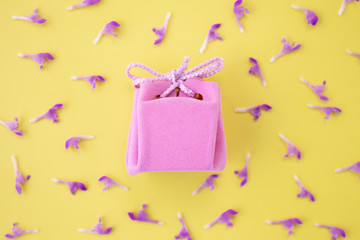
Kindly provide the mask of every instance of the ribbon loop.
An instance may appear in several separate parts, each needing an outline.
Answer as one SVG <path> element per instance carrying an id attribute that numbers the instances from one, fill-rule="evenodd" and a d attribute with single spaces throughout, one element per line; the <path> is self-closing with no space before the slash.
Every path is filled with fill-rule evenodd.
<path id="1" fill-rule="evenodd" d="M 176 88 L 178 88 L 186 94 L 191 97 L 195 97 L 196 93 L 192 91 L 192 90 L 185 86 L 184 82 L 188 79 L 197 77 L 201 78 L 205 78 L 213 75 L 220 71 L 224 67 L 224 62 L 222 58 L 218 57 L 213 58 L 185 72 L 184 72 L 187 68 L 190 57 L 185 57 L 182 63 L 179 68 L 173 70 L 165 74 L 159 73 L 143 64 L 137 63 L 132 63 L 127 67 L 126 71 L 127 75 L 133 82 L 133 86 L 138 86 L 144 82 L 152 82 L 164 80 L 170 82 L 171 86 L 160 95 L 160 97 L 165 97 L 169 94 Z M 134 67 L 140 68 L 146 71 L 155 76 L 150 78 L 142 78 L 135 76 L 130 73 L 130 69 Z"/>

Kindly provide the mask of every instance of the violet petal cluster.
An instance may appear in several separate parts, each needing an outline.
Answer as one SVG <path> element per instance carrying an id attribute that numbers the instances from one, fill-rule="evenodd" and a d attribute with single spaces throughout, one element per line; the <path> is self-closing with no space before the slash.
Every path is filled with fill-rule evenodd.
<path id="1" fill-rule="evenodd" d="M 332 235 L 332 240 L 336 240 L 337 238 L 341 236 L 341 237 L 345 238 L 346 236 L 346 234 L 344 230 L 343 229 L 332 226 L 319 224 L 317 223 L 315 223 L 314 226 L 328 229 L 329 231 Z"/>
<path id="2" fill-rule="evenodd" d="M 201 55 L 205 50 L 208 44 L 209 43 L 216 40 L 221 40 L 222 42 L 223 38 L 214 30 L 218 30 L 216 29 L 220 28 L 221 24 L 216 24 L 212 25 L 206 37 L 200 50 Z"/>
<path id="3" fill-rule="evenodd" d="M 280 138 L 287 144 L 288 152 L 289 153 L 283 156 L 286 157 L 290 157 L 295 155 L 299 161 L 301 158 L 301 153 L 298 148 L 293 145 L 283 134 L 279 133 Z"/>
<path id="4" fill-rule="evenodd" d="M 204 229 L 207 229 L 213 226 L 214 224 L 219 223 L 225 223 L 226 225 L 226 227 L 232 227 L 233 225 L 232 221 L 231 220 L 231 216 L 237 215 L 239 213 L 232 209 L 228 209 L 219 216 L 213 221 L 209 224 L 205 226 L 204 225 Z"/>
<path id="5" fill-rule="evenodd" d="M 116 28 L 120 27 L 120 24 L 115 21 L 110 21 L 112 22 L 107 23 L 103 29 L 99 32 L 97 36 L 93 42 L 94 45 L 96 45 L 103 35 L 106 34 L 113 35 L 116 39 L 117 37 L 117 36 L 114 32 L 114 28 Z"/>
<path id="6" fill-rule="evenodd" d="M 147 209 L 147 204 L 143 204 L 142 206 L 142 210 L 140 210 L 137 216 L 132 212 L 128 212 L 128 216 L 129 216 L 131 220 L 136 221 L 138 221 L 150 223 L 161 225 L 164 225 L 164 223 L 160 221 L 151 219 L 149 217 L 145 211 L 146 207 Z"/>
<path id="7" fill-rule="evenodd" d="M 271 58 L 270 62 L 274 62 L 276 60 L 280 57 L 288 53 L 298 50 L 301 46 L 301 44 L 297 44 L 294 42 L 287 41 L 286 38 L 282 38 L 281 42 L 283 43 L 283 46 L 281 51 L 277 54 Z"/>
<path id="8" fill-rule="evenodd" d="M 152 28 L 152 31 L 159 37 L 154 41 L 154 45 L 160 44 L 163 40 L 165 35 L 169 20 L 171 16 L 171 15 L 170 11 L 166 16 L 164 25 L 161 27 L 157 29 L 156 28 Z"/>
<path id="9" fill-rule="evenodd" d="M 96 86 L 96 83 L 99 82 L 105 82 L 105 78 L 100 75 L 94 75 L 92 76 L 72 76 L 71 79 L 76 80 L 84 80 L 88 82 L 92 85 L 92 90 L 94 90 Z"/>
<path id="10" fill-rule="evenodd" d="M 254 64 L 249 70 L 249 74 L 257 75 L 259 76 L 264 87 L 268 86 L 267 85 L 267 84 L 264 77 L 262 72 L 260 68 L 256 59 L 250 57 L 250 59 L 249 57 L 250 62 Z"/>
<path id="11" fill-rule="evenodd" d="M 248 166 L 249 160 L 251 156 L 251 155 L 249 152 L 246 157 L 246 162 L 245 166 L 242 170 L 238 171 L 234 171 L 235 174 L 242 178 L 243 178 L 240 184 L 240 187 L 244 186 L 247 182 L 248 178 Z"/>
<path id="12" fill-rule="evenodd" d="M 241 33 L 245 32 L 244 31 L 244 29 L 239 19 L 242 17 L 243 17 L 244 13 L 250 14 L 249 10 L 242 6 L 239 6 L 242 4 L 243 0 L 236 0 L 234 4 L 234 9 L 233 9 L 236 21 L 239 27 Z"/>
<path id="13" fill-rule="evenodd" d="M 19 125 L 18 124 L 18 119 L 16 116 L 14 119 L 14 122 L 7 122 L 0 120 L 0 124 L 1 124 L 6 127 L 17 135 L 22 136 L 23 136 L 23 132 L 22 131 L 17 129 Z"/>
<path id="14" fill-rule="evenodd" d="M 47 20 L 44 18 L 40 18 L 40 17 L 37 11 L 39 9 L 35 8 L 37 9 L 33 10 L 33 14 L 25 16 L 17 16 L 19 15 L 12 16 L 12 19 L 15 19 L 24 20 L 40 24 L 45 23 Z"/>
<path id="15" fill-rule="evenodd" d="M 5 237 L 10 239 L 18 237 L 25 234 L 32 233 L 36 233 L 39 231 L 36 229 L 26 230 L 20 229 L 22 228 L 17 227 L 18 223 L 13 223 L 12 232 L 14 233 L 10 234 L 6 234 Z"/>
<path id="16" fill-rule="evenodd" d="M 258 119 L 261 115 L 262 114 L 261 110 L 265 110 L 268 111 L 272 109 L 272 108 L 270 105 L 266 104 L 262 104 L 260 105 L 253 106 L 251 107 L 237 108 L 236 107 L 235 112 L 248 112 L 252 115 L 254 116 L 254 121 L 258 120 Z"/>
<path id="17" fill-rule="evenodd" d="M 61 183 L 66 184 L 69 188 L 72 195 L 76 195 L 74 194 L 78 191 L 76 190 L 86 191 L 87 189 L 84 183 L 72 181 L 68 181 L 55 179 L 53 177 L 52 181 L 56 183 Z"/>
<path id="18" fill-rule="evenodd" d="M 15 157 L 13 156 L 11 156 L 14 167 L 15 175 L 15 188 L 19 195 L 21 195 L 22 191 L 21 184 L 25 184 L 30 178 L 30 175 L 27 175 L 25 178 L 23 175 L 20 171 L 18 167 L 17 161 Z"/>
<path id="19" fill-rule="evenodd" d="M 284 227 L 289 230 L 288 233 L 290 235 L 292 235 L 295 224 L 302 224 L 302 221 L 298 218 L 289 218 L 291 219 L 287 219 L 275 221 L 271 221 L 267 220 L 266 223 L 269 224 L 280 224 Z"/>
<path id="20" fill-rule="evenodd" d="M 98 224 L 96 224 L 93 228 L 89 229 L 78 229 L 78 232 L 90 233 L 92 234 L 107 235 L 112 231 L 112 227 L 110 227 L 104 228 L 104 227 L 101 222 L 101 217 L 99 217 Z"/>
<path id="21" fill-rule="evenodd" d="M 117 186 L 127 191 L 128 189 L 128 188 L 106 176 L 103 176 L 98 179 L 99 182 L 103 181 L 104 182 L 104 186 L 103 191 L 105 191 L 109 188 L 115 186 Z"/>
<path id="22" fill-rule="evenodd" d="M 326 114 L 325 119 L 329 119 L 330 115 L 333 113 L 340 113 L 342 112 L 341 109 L 340 109 L 336 107 L 320 106 L 319 106 L 308 104 L 308 107 L 315 109 L 319 109 L 320 110 Z"/>
<path id="23" fill-rule="evenodd" d="M 31 54 L 26 54 L 18 53 L 18 56 L 24 58 L 30 58 L 32 59 L 39 64 L 40 64 L 40 70 L 42 69 L 44 64 L 47 61 L 45 60 L 50 60 L 50 61 L 54 60 L 53 56 L 49 53 L 45 53 Z"/>
<path id="24" fill-rule="evenodd" d="M 89 139 L 93 139 L 96 137 L 89 135 L 78 135 L 80 136 L 75 136 L 70 138 L 67 140 L 66 140 L 65 144 L 65 148 L 67 149 L 71 146 L 79 150 L 81 148 L 77 145 L 81 142 L 80 141 Z"/>
<path id="25" fill-rule="evenodd" d="M 197 194 L 198 192 L 204 188 L 206 188 L 210 187 L 210 191 L 212 191 L 213 190 L 215 186 L 214 185 L 214 180 L 218 178 L 219 175 L 215 174 L 211 175 L 210 175 L 199 188 L 195 190 L 192 194 L 193 196 Z"/>
<path id="26" fill-rule="evenodd" d="M 53 123 L 55 123 L 59 122 L 58 116 L 56 111 L 63 108 L 63 104 L 55 104 L 54 106 L 44 113 L 37 117 L 30 120 L 29 122 L 32 123 L 36 122 L 42 119 L 49 119 L 53 120 Z"/>

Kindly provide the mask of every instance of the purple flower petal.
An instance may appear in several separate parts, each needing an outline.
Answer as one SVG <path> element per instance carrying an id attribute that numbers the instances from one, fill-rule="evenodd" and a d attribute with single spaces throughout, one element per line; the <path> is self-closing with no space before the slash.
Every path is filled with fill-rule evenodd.
<path id="1" fill-rule="evenodd" d="M 332 235 L 332 240 L 336 240 L 337 238 L 341 236 L 341 237 L 345 238 L 346 236 L 346 234 L 344 230 L 340 228 L 335 227 L 327 225 L 324 225 L 316 223 L 315 222 L 314 226 L 323 228 L 327 228 L 330 232 Z"/>
<path id="2" fill-rule="evenodd" d="M 43 67 L 43 63 L 44 64 L 46 60 L 54 60 L 53 56 L 49 53 L 30 54 L 24 54 L 18 53 L 18 56 L 24 58 L 31 58 L 40 65 L 40 71 Z"/>
<path id="3" fill-rule="evenodd" d="M 154 41 L 154 45 L 160 44 L 162 42 L 165 35 L 169 20 L 171 16 L 171 15 L 170 11 L 166 16 L 164 25 L 161 27 L 157 29 L 156 28 L 152 28 L 152 30 L 158 37 L 159 38 Z"/>
<path id="4" fill-rule="evenodd" d="M 24 184 L 30 179 L 30 175 L 27 175 L 25 178 L 19 170 L 18 167 L 16 158 L 13 156 L 11 156 L 14 167 L 15 173 L 15 188 L 19 195 L 21 195 L 22 191 L 21 186 L 20 184 Z"/>
<path id="5" fill-rule="evenodd" d="M 67 10 L 72 10 L 74 9 L 83 7 L 93 5 L 101 1 L 99 0 L 83 0 L 82 3 L 75 5 L 74 5 L 67 7 Z"/>
<path id="6" fill-rule="evenodd" d="M 114 28 L 116 28 L 120 27 L 120 24 L 115 21 L 110 21 L 112 22 L 107 23 L 103 29 L 99 32 L 93 43 L 95 45 L 97 44 L 100 39 L 104 34 L 108 34 L 113 35 L 116 39 L 117 37 L 117 36 L 114 32 Z"/>
<path id="7" fill-rule="evenodd" d="M 305 11 L 305 15 L 308 25 L 312 25 L 314 26 L 316 25 L 318 21 L 318 16 L 314 13 L 316 12 L 314 12 L 309 9 L 295 5 L 292 5 L 292 8 L 299 10 Z"/>
<path id="8" fill-rule="evenodd" d="M 330 99 L 322 94 L 322 93 L 325 89 L 326 80 L 325 82 L 324 80 L 322 85 L 315 85 L 311 84 L 307 81 L 304 78 L 300 77 L 300 81 L 301 81 L 317 94 L 321 100 L 327 101 Z"/>
<path id="9" fill-rule="evenodd" d="M 75 136 L 70 138 L 67 140 L 66 140 L 65 144 L 65 148 L 67 149 L 71 146 L 77 149 L 80 149 L 78 145 L 81 140 L 89 139 L 93 139 L 96 137 L 89 135 L 78 135 L 80 136 Z"/>
<path id="10" fill-rule="evenodd" d="M 209 31 L 201 48 L 200 51 L 201 55 L 204 52 L 209 42 L 217 40 L 217 39 L 222 41 L 223 40 L 221 36 L 216 32 L 214 31 L 217 29 L 222 25 L 220 24 L 216 24 L 212 25 Z"/>
<path id="11" fill-rule="evenodd" d="M 214 188 L 215 187 L 213 181 L 218 178 L 219 175 L 215 174 L 211 175 L 210 175 L 201 186 L 192 193 L 193 196 L 198 193 L 198 192 L 204 188 L 210 187 L 210 191 L 212 191 Z"/>
<path id="12" fill-rule="evenodd" d="M 30 120 L 29 122 L 32 123 L 36 122 L 42 119 L 51 119 L 53 120 L 53 124 L 54 123 L 60 122 L 59 121 L 57 117 L 58 117 L 56 110 L 61 109 L 62 109 L 63 105 L 64 104 L 56 104 L 46 112 L 39 116 L 35 118 Z"/>
<path id="13" fill-rule="evenodd" d="M 23 132 L 21 130 L 17 130 L 18 126 L 18 119 L 16 116 L 14 119 L 14 122 L 5 122 L 1 120 L 0 119 L 0 124 L 2 124 L 3 125 L 16 134 L 20 136 L 23 136 Z"/>
<path id="14" fill-rule="evenodd" d="M 13 225 L 12 230 L 13 234 L 6 234 L 5 237 L 8 238 L 15 238 L 22 235 L 30 233 L 36 233 L 39 231 L 36 229 L 28 230 L 24 230 L 18 227 L 17 228 L 18 223 L 13 223 Z"/>
<path id="15" fill-rule="evenodd" d="M 36 23 L 41 24 L 47 21 L 46 19 L 42 18 L 40 18 L 38 13 L 37 11 L 37 7 L 34 11 L 33 9 L 33 13 L 32 15 L 24 16 L 17 16 L 19 15 L 12 16 L 12 19 L 17 19 L 29 21 Z"/>
<path id="16" fill-rule="evenodd" d="M 175 236 L 175 239 L 184 239 L 186 238 L 188 240 L 192 240 L 191 238 L 188 230 L 184 220 L 181 214 L 182 213 L 178 213 L 177 215 L 180 222 L 181 222 L 182 226 L 182 227 L 178 235 Z"/>
<path id="17" fill-rule="evenodd" d="M 139 221 L 144 222 L 156 224 L 160 225 L 164 225 L 164 223 L 160 221 L 156 220 L 151 220 L 145 211 L 145 210 L 147 207 L 147 205 L 145 204 L 142 205 L 142 210 L 140 210 L 137 217 L 135 215 L 133 212 L 128 212 L 128 214 L 131 220 L 135 221 Z"/>
<path id="18" fill-rule="evenodd" d="M 253 58 L 249 58 L 250 62 L 254 64 L 250 69 L 249 72 L 249 74 L 258 75 L 260 78 L 264 87 L 268 86 L 267 85 L 265 79 L 259 66 L 257 60 Z"/>
<path id="19" fill-rule="evenodd" d="M 267 220 L 266 223 L 269 224 L 280 224 L 285 227 L 285 228 L 289 230 L 288 234 L 291 235 L 292 235 L 295 224 L 302 224 L 301 220 L 297 218 L 292 218 L 288 219 L 275 221 L 271 221 Z"/>
<path id="20" fill-rule="evenodd" d="M 240 187 L 244 186 L 247 182 L 248 176 L 248 166 L 249 160 L 251 156 L 251 155 L 249 152 L 246 157 L 246 162 L 245 166 L 242 170 L 238 171 L 234 171 L 235 174 L 242 178 L 243 178 L 243 179 L 240 184 Z"/>
<path id="21" fill-rule="evenodd" d="M 338 13 L 340 17 L 342 15 L 343 13 L 343 12 L 345 9 L 348 3 L 355 1 L 359 2 L 359 0 L 343 0 L 343 1 L 340 8 Z"/>
<path id="22" fill-rule="evenodd" d="M 297 194 L 297 198 L 298 197 L 304 198 L 309 197 L 310 201 L 314 202 L 315 200 L 314 195 L 309 192 L 301 182 L 297 176 L 295 175 L 294 174 L 294 178 L 297 183 L 298 184 L 300 188 L 300 192 L 301 193 Z"/>
<path id="23" fill-rule="evenodd" d="M 347 50 L 345 51 L 351 55 L 358 57 L 360 60 L 360 53 L 353 52 L 349 50 Z"/>
<path id="24" fill-rule="evenodd" d="M 358 162 L 357 162 L 349 166 L 337 169 L 335 169 L 335 172 L 341 172 L 348 171 L 352 171 L 356 173 L 360 173 L 360 161 Z"/>
<path id="25" fill-rule="evenodd" d="M 71 79 L 76 80 L 84 80 L 88 82 L 92 85 L 92 90 L 94 90 L 96 86 L 97 81 L 101 82 L 105 82 L 104 76 L 103 78 L 101 75 L 95 75 L 93 76 L 72 76 Z"/>
<path id="26" fill-rule="evenodd" d="M 298 160 L 302 159 L 301 158 L 301 153 L 298 148 L 297 148 L 286 138 L 285 137 L 283 134 L 279 133 L 280 138 L 287 144 L 288 152 L 289 153 L 283 156 L 285 157 L 289 157 L 295 155 L 296 155 Z"/>
<path id="27" fill-rule="evenodd" d="M 341 109 L 340 109 L 336 107 L 331 107 L 321 106 L 317 106 L 309 104 L 308 103 L 308 107 L 316 109 L 320 109 L 322 111 L 326 114 L 325 119 L 329 119 L 331 113 L 340 113 L 342 112 Z"/>
<path id="28" fill-rule="evenodd" d="M 238 108 L 235 109 L 235 112 L 247 112 L 251 113 L 254 117 L 255 122 L 261 115 L 261 110 L 265 110 L 267 111 L 272 109 L 271 105 L 263 104 L 262 105 L 258 105 L 250 107 Z"/>
<path id="29" fill-rule="evenodd" d="M 233 225 L 233 224 L 230 217 L 232 215 L 236 215 L 239 213 L 234 210 L 230 209 L 228 209 L 228 210 L 224 212 L 213 221 L 209 224 L 205 226 L 204 225 L 204 229 L 207 229 L 213 226 L 214 224 L 219 223 L 225 223 L 226 225 L 226 227 L 232 227 Z"/>
<path id="30" fill-rule="evenodd" d="M 294 42 L 289 42 L 284 38 L 282 38 L 281 43 L 282 41 L 283 45 L 281 52 L 277 54 L 271 58 L 270 62 L 273 62 L 278 58 L 290 52 L 298 50 L 300 48 L 301 44 L 297 44 Z"/>
<path id="31" fill-rule="evenodd" d="M 104 228 L 101 222 L 101 217 L 99 217 L 98 224 L 96 224 L 93 228 L 89 229 L 78 229 L 78 232 L 82 232 L 95 234 L 106 235 L 110 233 L 112 229 L 112 227 L 109 227 L 105 229 Z"/>
<path id="32" fill-rule="evenodd" d="M 114 186 L 118 186 L 123 189 L 126 190 L 127 190 L 129 189 L 125 186 L 124 186 L 117 182 L 106 176 L 103 176 L 98 179 L 99 183 L 100 181 L 104 181 L 104 186 L 103 191 L 105 191 L 110 187 Z"/>
<path id="33" fill-rule="evenodd" d="M 234 4 L 234 9 L 233 9 L 236 21 L 240 29 L 240 32 L 243 33 L 244 31 L 243 27 L 239 20 L 244 14 L 245 13 L 249 14 L 250 13 L 249 10 L 241 6 L 243 0 L 236 0 Z"/>
<path id="34" fill-rule="evenodd" d="M 69 188 L 72 195 L 76 195 L 75 194 L 79 188 L 82 191 L 86 191 L 87 189 L 85 185 L 86 184 L 84 184 L 80 182 L 67 181 L 55 179 L 53 177 L 52 181 L 56 183 L 62 183 L 67 184 L 67 185 Z"/>

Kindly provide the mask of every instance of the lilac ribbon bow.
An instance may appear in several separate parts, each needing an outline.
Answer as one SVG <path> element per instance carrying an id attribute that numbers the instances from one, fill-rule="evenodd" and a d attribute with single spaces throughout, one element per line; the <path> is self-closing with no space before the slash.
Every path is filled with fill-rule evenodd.
<path id="1" fill-rule="evenodd" d="M 197 77 L 201 78 L 205 78 L 213 75 L 220 71 L 224 67 L 224 62 L 222 58 L 218 57 L 213 58 L 185 72 L 184 72 L 187 68 L 188 63 L 190 59 L 189 57 L 186 57 L 180 67 L 169 72 L 165 74 L 159 73 L 143 64 L 137 63 L 133 63 L 129 64 L 126 70 L 127 75 L 133 82 L 133 86 L 138 86 L 144 82 L 152 82 L 165 80 L 171 83 L 171 86 L 166 90 L 158 97 L 162 98 L 165 97 L 169 94 L 175 89 L 178 88 L 186 94 L 191 97 L 195 97 L 196 93 L 187 87 L 185 86 L 184 82 L 188 79 Z M 143 78 L 135 76 L 130 73 L 130 68 L 137 67 L 143 69 L 157 77 L 147 78 Z"/>

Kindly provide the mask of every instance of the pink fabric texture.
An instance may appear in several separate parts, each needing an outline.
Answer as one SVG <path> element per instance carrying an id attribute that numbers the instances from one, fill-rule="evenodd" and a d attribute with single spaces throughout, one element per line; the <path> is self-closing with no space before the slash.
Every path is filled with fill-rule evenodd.
<path id="1" fill-rule="evenodd" d="M 226 163 L 226 144 L 221 111 L 220 92 L 220 88 L 216 82 L 203 81 L 201 78 L 189 78 L 184 83 L 187 87 L 203 96 L 203 100 L 199 100 L 188 96 L 180 90 L 178 98 L 174 90 L 166 97 L 158 99 L 154 99 L 155 96 L 161 94 L 172 85 L 167 81 L 146 82 L 142 83 L 140 87 L 135 88 L 132 115 L 126 155 L 126 166 L 127 170 L 130 175 L 146 172 L 203 171 L 222 171 Z"/>

